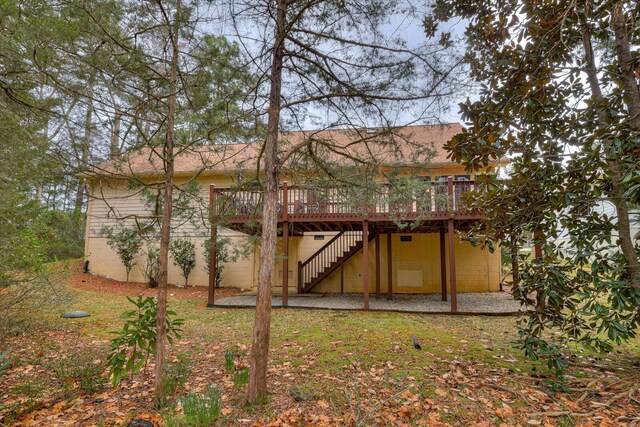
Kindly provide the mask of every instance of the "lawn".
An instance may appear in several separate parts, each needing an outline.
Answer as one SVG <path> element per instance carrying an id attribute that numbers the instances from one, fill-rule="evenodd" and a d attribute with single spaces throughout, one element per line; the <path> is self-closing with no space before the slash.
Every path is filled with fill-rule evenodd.
<path id="1" fill-rule="evenodd" d="M 107 382 L 104 362 L 112 331 L 121 328 L 120 313 L 131 308 L 125 295 L 144 288 L 112 284 L 112 291 L 102 283 L 92 292 L 92 280 L 78 273 L 71 279 L 74 309 L 90 311 L 93 316 L 82 319 L 43 318 L 25 334 L 8 339 L 15 359 L 6 375 L 0 379 L 0 417 L 6 425 L 125 425 L 133 418 L 144 418 L 158 425 L 184 425 L 179 396 L 204 391 L 208 385 L 214 385 L 222 392 L 220 425 L 294 425 L 419 425 L 630 425 L 639 424 L 640 402 L 640 342 L 635 340 L 603 358 L 576 350 L 566 383 L 569 392 L 553 391 L 543 365 L 525 360 L 514 342 L 515 317 L 494 317 L 277 309 L 273 311 L 269 376 L 270 399 L 261 406 L 245 407 L 242 401 L 245 386 L 225 369 L 225 352 L 237 351 L 236 370 L 246 365 L 253 319 L 253 309 L 206 309 L 203 290 L 172 290 L 171 308 L 186 320 L 183 337 L 171 348 L 172 372 L 188 372 L 184 386 L 177 389 L 173 402 L 159 412 L 152 407 L 152 367 L 114 388 Z M 413 335 L 421 342 L 422 350 L 413 348 Z"/>

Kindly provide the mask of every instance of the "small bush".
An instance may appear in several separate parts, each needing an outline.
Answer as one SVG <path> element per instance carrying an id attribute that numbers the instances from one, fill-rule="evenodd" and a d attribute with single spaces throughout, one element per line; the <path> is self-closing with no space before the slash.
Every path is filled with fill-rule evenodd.
<path id="1" fill-rule="evenodd" d="M 184 353 L 178 353 L 176 361 L 165 364 L 165 372 L 164 383 L 167 396 L 173 395 L 180 389 L 184 388 L 188 376 L 193 364 L 189 359 L 188 354 Z"/>
<path id="2" fill-rule="evenodd" d="M 147 247 L 145 264 L 143 272 L 144 277 L 148 285 L 152 288 L 157 287 L 159 282 L 160 276 L 160 263 L 159 248 L 155 246 Z"/>
<path id="3" fill-rule="evenodd" d="M 221 392 L 216 388 L 208 385 L 204 395 L 192 393 L 188 394 L 181 399 L 181 401 L 187 425 L 197 427 L 204 427 L 211 426 L 220 417 L 220 404 Z"/>
<path id="4" fill-rule="evenodd" d="M 173 258 L 174 265 L 178 266 L 181 270 L 182 274 L 185 279 L 185 286 L 188 286 L 188 278 L 191 272 L 195 268 L 196 262 L 196 257 L 195 244 L 190 241 L 181 239 L 178 239 L 171 241 L 169 249 Z"/>
<path id="5" fill-rule="evenodd" d="M 224 353 L 225 364 L 225 368 L 228 373 L 232 372 L 234 368 L 235 362 L 240 353 L 238 347 L 234 346 L 233 347 L 226 349 Z"/>
<path id="6" fill-rule="evenodd" d="M 138 255 L 141 249 L 142 239 L 140 231 L 135 228 L 123 228 L 116 232 L 110 227 L 102 227 L 102 234 L 107 237 L 107 243 L 118 255 L 126 271 L 126 280 L 128 283 L 130 272 L 135 264 L 136 264 L 135 259 Z"/>
<path id="7" fill-rule="evenodd" d="M 156 353 L 156 337 L 157 303 L 153 297 L 146 297 L 138 296 L 136 300 L 126 297 L 137 308 L 124 312 L 121 316 L 125 321 L 123 328 L 120 332 L 113 332 L 119 335 L 111 341 L 111 351 L 107 359 L 107 363 L 109 367 L 109 372 L 113 385 L 118 385 L 127 372 L 131 377 L 147 365 L 149 357 Z M 166 311 L 167 319 L 166 323 L 167 339 L 168 343 L 172 345 L 174 337 L 180 339 L 181 327 L 185 320 L 176 317 L 176 313 L 170 310 Z"/>
<path id="8" fill-rule="evenodd" d="M 13 360 L 9 355 L 10 349 L 6 349 L 4 352 L 0 353 L 0 377 L 1 379 L 4 374 L 4 370 L 5 372 L 11 364 Z"/>
<path id="9" fill-rule="evenodd" d="M 248 384 L 249 376 L 249 369 L 247 368 L 243 368 L 234 372 L 233 380 L 234 384 L 237 388 L 240 388 Z"/>
<path id="10" fill-rule="evenodd" d="M 233 263 L 241 259 L 247 259 L 253 247 L 249 245 L 231 245 L 231 238 L 218 236 L 216 240 L 216 262 L 215 287 L 219 288 L 221 284 L 222 276 L 223 271 L 227 263 Z M 210 247 L 211 243 L 210 239 L 206 239 L 202 244 L 203 252 L 203 257 L 205 261 L 204 271 L 208 273 L 210 270 Z"/>
<path id="11" fill-rule="evenodd" d="M 107 380 L 102 376 L 105 370 L 105 366 L 103 362 L 96 363 L 95 355 L 91 352 L 85 354 L 75 355 L 71 357 L 63 359 L 58 359 L 51 363 L 49 367 L 55 379 L 61 383 L 66 395 L 71 396 L 76 386 L 85 393 L 93 393 L 99 389 Z"/>

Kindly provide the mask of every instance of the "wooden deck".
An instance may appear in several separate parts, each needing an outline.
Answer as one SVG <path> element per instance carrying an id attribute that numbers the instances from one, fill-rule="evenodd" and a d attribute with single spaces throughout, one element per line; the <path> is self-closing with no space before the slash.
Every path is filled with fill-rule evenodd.
<path id="1" fill-rule="evenodd" d="M 293 234 L 317 231 L 343 231 L 362 230 L 363 219 L 367 221 L 381 232 L 397 231 L 401 223 L 412 223 L 411 232 L 436 232 L 443 226 L 443 222 L 453 219 L 457 222 L 458 228 L 465 228 L 466 225 L 486 218 L 482 212 L 465 209 L 462 200 L 462 195 L 466 192 L 479 190 L 479 186 L 473 181 L 454 181 L 450 178 L 447 182 L 430 183 L 419 191 L 414 190 L 408 194 L 389 185 L 383 185 L 370 197 L 373 201 L 369 204 L 355 202 L 351 189 L 343 187 L 326 188 L 322 189 L 283 185 L 279 192 L 278 210 L 280 214 L 278 219 L 280 224 L 286 222 L 291 225 Z M 237 188 L 211 188 L 212 207 L 217 215 L 222 215 L 228 227 L 246 233 L 259 232 L 262 210 L 262 191 Z"/>
<path id="2" fill-rule="evenodd" d="M 483 212 L 466 209 L 463 201 L 465 192 L 482 191 L 482 186 L 472 181 L 455 181 L 450 177 L 445 181 L 431 182 L 417 188 L 405 189 L 383 184 L 372 190 L 368 198 L 354 192 L 359 190 L 347 187 L 308 188 L 283 184 L 278 195 L 278 216 L 279 232 L 283 240 L 283 261 L 282 306 L 288 306 L 289 236 L 316 231 L 334 231 L 339 233 L 307 260 L 298 264 L 298 293 L 308 292 L 319 282 L 358 251 L 362 250 L 362 273 L 364 309 L 369 310 L 369 244 L 363 243 L 375 240 L 375 267 L 376 298 L 382 296 L 380 268 L 380 238 L 387 235 L 388 288 L 385 293 L 388 299 L 394 298 L 391 287 L 392 279 L 391 234 L 396 233 L 440 233 L 440 256 L 442 291 L 441 295 L 442 301 L 447 301 L 447 268 L 449 272 L 450 298 L 451 312 L 457 312 L 456 272 L 454 247 L 455 231 L 466 229 L 475 223 L 487 219 Z M 229 228 L 250 234 L 260 233 L 263 193 L 260 189 L 232 188 L 218 188 L 211 186 L 210 192 L 212 217 Z M 208 306 L 214 307 L 215 268 L 216 262 L 215 242 L 217 237 L 217 226 L 211 228 L 211 241 Z M 445 237 L 449 242 L 449 256 L 448 269 L 445 253 Z"/>

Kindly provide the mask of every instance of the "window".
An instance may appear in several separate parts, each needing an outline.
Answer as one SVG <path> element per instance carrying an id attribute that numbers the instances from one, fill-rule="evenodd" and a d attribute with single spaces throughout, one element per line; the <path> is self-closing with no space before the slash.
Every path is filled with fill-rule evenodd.
<path id="1" fill-rule="evenodd" d="M 404 235 L 400 236 L 400 241 L 403 242 L 411 242 L 412 240 L 412 236 L 407 235 Z"/>

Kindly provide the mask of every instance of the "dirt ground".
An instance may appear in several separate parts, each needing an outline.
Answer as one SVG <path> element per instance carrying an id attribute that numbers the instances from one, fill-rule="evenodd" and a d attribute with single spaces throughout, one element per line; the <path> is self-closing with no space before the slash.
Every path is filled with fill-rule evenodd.
<path id="1" fill-rule="evenodd" d="M 93 314 L 83 319 L 45 318 L 26 332 L 7 338 L 4 348 L 9 348 L 13 362 L 0 378 L 0 425 L 49 426 L 124 426 L 134 419 L 145 419 L 157 426 L 187 426 L 183 397 L 203 393 L 209 385 L 220 391 L 220 416 L 215 426 L 510 426 L 532 425 L 559 426 L 640 426 L 640 342 L 636 340 L 607 355 L 597 355 L 572 348 L 571 365 L 559 389 L 543 363 L 526 360 L 514 341 L 516 318 L 352 312 L 274 309 L 268 378 L 270 395 L 263 405 L 244 406 L 245 385 L 235 377 L 247 366 L 253 326 L 253 309 L 206 309 L 206 289 L 170 287 L 169 306 L 186 320 L 182 336 L 170 349 L 170 372 L 185 372 L 184 384 L 178 385 L 168 404 L 161 410 L 154 408 L 153 365 L 114 387 L 108 382 L 106 362 L 112 332 L 122 328 L 121 313 L 132 308 L 125 296 L 155 294 L 143 284 L 118 282 L 82 273 L 76 267 L 65 280 L 72 290 L 74 301 L 64 310 L 83 309 Z M 224 356 L 232 353 L 232 368 L 227 370 Z M 413 336 L 421 343 L 422 350 L 413 347 Z M 219 294 L 239 292 L 234 289 L 222 289 Z"/>

